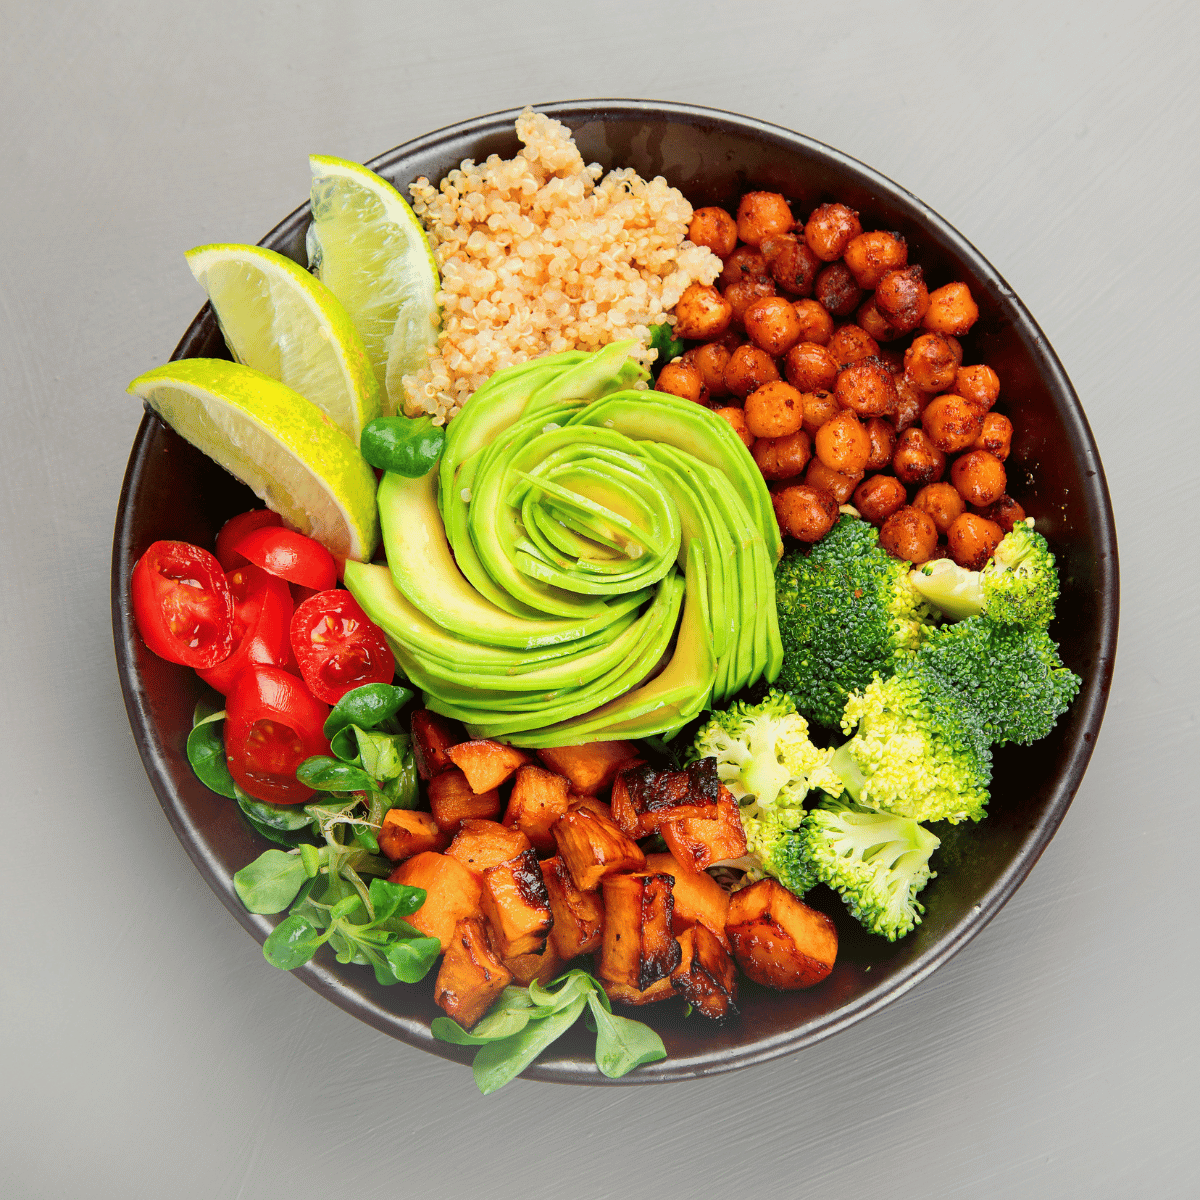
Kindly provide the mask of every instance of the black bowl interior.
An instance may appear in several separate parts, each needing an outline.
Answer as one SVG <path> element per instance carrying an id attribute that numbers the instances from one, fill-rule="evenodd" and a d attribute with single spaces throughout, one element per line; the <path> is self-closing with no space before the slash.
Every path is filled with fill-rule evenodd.
<path id="1" fill-rule="evenodd" d="M 695 204 L 735 205 L 741 192 L 754 188 L 786 193 L 801 218 L 823 200 L 840 199 L 860 211 L 864 227 L 899 230 L 932 287 L 965 279 L 981 308 L 980 320 L 965 340 L 965 362 L 988 362 L 1004 384 L 1000 406 L 1017 429 L 1008 466 L 1009 488 L 1055 546 L 1064 587 L 1055 628 L 1064 659 L 1084 680 L 1082 692 L 1052 735 L 1035 746 L 997 751 L 990 814 L 980 825 L 939 828 L 938 875 L 922 895 L 927 911 L 916 931 L 895 945 L 863 933 L 832 893 L 809 897 L 837 922 L 841 943 L 838 963 L 827 981 L 808 991 L 781 994 L 744 983 L 740 1018 L 721 1028 L 684 1014 L 675 1000 L 638 1013 L 662 1033 L 667 1060 L 641 1068 L 621 1082 L 653 1082 L 716 1073 L 791 1052 L 852 1023 L 914 985 L 979 931 L 1023 880 L 1052 836 L 1078 787 L 1098 732 L 1111 679 L 1118 615 L 1117 555 L 1112 515 L 1101 464 L 1079 401 L 1040 329 L 1000 276 L 965 239 L 911 194 L 849 157 L 795 133 L 742 117 L 688 106 L 627 101 L 550 104 L 544 110 L 570 126 L 586 160 L 664 176 Z M 120 499 L 114 540 L 112 606 L 117 660 L 133 732 L 162 808 L 202 875 L 242 925 L 261 943 L 274 923 L 245 911 L 232 889 L 232 874 L 266 848 L 232 804 L 204 788 L 190 771 L 184 748 L 193 706 L 205 688 L 193 673 L 151 655 L 135 632 L 126 584 L 137 557 L 157 538 L 181 539 L 209 546 L 226 518 L 257 503 L 246 489 L 148 413 L 137 434 Z M 367 970 L 321 957 L 296 973 L 310 986 L 378 1029 L 439 1055 L 468 1062 L 472 1052 L 434 1041 L 428 1029 L 436 1009 L 430 984 L 380 988 Z M 436 181 L 463 159 L 515 154 L 514 110 L 472 120 L 408 143 L 368 164 L 403 191 L 420 175 Z M 558 1082 L 606 1082 L 591 1062 L 589 1038 L 580 1027 L 554 1045 L 526 1076 Z M 205 305 L 172 356 L 228 356 L 211 310 Z M 262 242 L 303 262 L 306 204 L 283 221 Z"/>

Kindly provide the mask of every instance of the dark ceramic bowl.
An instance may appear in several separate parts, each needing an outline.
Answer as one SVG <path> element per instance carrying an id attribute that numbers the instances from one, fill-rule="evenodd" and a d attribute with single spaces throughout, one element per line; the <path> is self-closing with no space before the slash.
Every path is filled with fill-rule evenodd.
<path id="1" fill-rule="evenodd" d="M 543 109 L 572 128 L 585 161 L 634 168 L 646 178 L 660 174 L 698 205 L 735 206 L 741 192 L 752 188 L 784 192 L 799 215 L 832 198 L 860 210 L 864 227 L 901 231 L 932 287 L 965 279 L 982 313 L 965 342 L 967 362 L 988 362 L 1004 384 L 1001 405 L 1017 429 L 1008 468 L 1011 490 L 1049 538 L 1058 556 L 1063 588 L 1055 629 L 1065 662 L 1084 678 L 1082 692 L 1049 738 L 1032 747 L 997 751 L 989 816 L 983 823 L 943 829 L 936 878 L 923 892 L 924 922 L 896 945 L 864 933 L 832 894 L 814 900 L 836 920 L 841 941 L 838 963 L 828 980 L 807 992 L 775 993 L 743 981 L 740 1018 L 719 1029 L 696 1017 L 685 1020 L 677 1000 L 637 1012 L 662 1034 L 669 1057 L 639 1069 L 619 1082 L 646 1083 L 717 1073 L 798 1050 L 866 1016 L 915 985 L 980 931 L 1023 881 L 1061 822 L 1090 758 L 1110 684 L 1118 620 L 1118 566 L 1112 514 L 1100 460 L 1080 403 L 1045 336 L 1002 278 L 963 237 L 910 193 L 842 153 L 787 130 L 727 113 L 664 103 L 599 101 L 550 105 Z M 240 923 L 261 943 L 274 921 L 247 913 L 232 890 L 232 875 L 266 848 L 232 803 L 205 789 L 191 773 L 184 749 L 194 703 L 205 689 L 195 674 L 149 654 L 135 631 L 126 584 L 136 558 L 157 538 L 179 539 L 210 546 L 225 519 L 257 503 L 248 491 L 148 413 L 136 436 L 118 508 L 112 572 L 112 607 L 117 660 L 129 717 L 146 769 L 168 819 L 205 879 Z M 439 1055 L 466 1062 L 473 1053 L 432 1039 L 433 983 L 383 988 L 364 967 L 340 966 L 324 951 L 296 975 L 335 1003 L 384 1032 Z M 367 164 L 403 191 L 420 175 L 437 181 L 464 159 L 516 153 L 513 111 L 471 120 L 406 144 Z M 580 1027 L 557 1042 L 526 1076 L 559 1082 L 606 1083 L 591 1061 L 590 1037 Z M 228 356 L 211 309 L 204 306 L 172 357 Z M 308 205 L 295 209 L 262 243 L 303 262 Z"/>

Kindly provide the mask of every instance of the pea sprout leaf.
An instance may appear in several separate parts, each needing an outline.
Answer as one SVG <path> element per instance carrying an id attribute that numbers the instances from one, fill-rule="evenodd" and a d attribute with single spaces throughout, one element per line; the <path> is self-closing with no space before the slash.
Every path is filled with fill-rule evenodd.
<path id="1" fill-rule="evenodd" d="M 482 1095 L 490 1094 L 514 1079 L 534 1061 L 542 1051 L 574 1024 L 587 1005 L 587 997 L 578 994 L 568 1005 L 536 1021 L 531 1021 L 519 1032 L 481 1047 L 473 1059 L 473 1075 Z"/>
<path id="2" fill-rule="evenodd" d="M 665 1058 L 667 1052 L 659 1035 L 643 1023 L 614 1014 L 604 1006 L 593 991 L 588 997 L 589 1008 L 596 1027 L 597 1040 L 594 1059 L 602 1073 L 610 1078 L 619 1078 L 640 1065 Z"/>
<path id="3" fill-rule="evenodd" d="M 303 916 L 298 914 L 291 914 L 282 921 L 267 938 L 263 947 L 263 954 L 268 962 L 282 970 L 292 970 L 310 961 L 327 936 Z"/>
<path id="4" fill-rule="evenodd" d="M 225 713 L 223 709 L 203 716 L 190 731 L 186 744 L 187 757 L 197 778 L 207 787 L 220 795 L 233 799 L 236 795 L 236 787 L 228 768 L 223 737 L 223 725 Z M 200 716 L 201 709 L 198 703 L 195 715 Z"/>
<path id="5" fill-rule="evenodd" d="M 363 769 L 329 756 L 313 756 L 303 761 L 296 770 L 296 778 L 305 785 L 319 791 L 350 792 L 374 790 L 374 781 Z"/>
<path id="6" fill-rule="evenodd" d="M 374 728 L 397 713 L 415 695 L 410 689 L 392 684 L 374 683 L 360 686 L 347 693 L 334 707 L 325 721 L 323 733 L 327 740 L 332 740 L 339 731 L 351 725 L 367 730 Z"/>
<path id="7" fill-rule="evenodd" d="M 385 955 L 395 979 L 400 982 L 415 983 L 424 978 L 436 961 L 441 951 L 440 939 L 425 937 L 409 937 L 397 941 L 388 946 Z M 381 978 L 380 982 L 392 982 Z"/>

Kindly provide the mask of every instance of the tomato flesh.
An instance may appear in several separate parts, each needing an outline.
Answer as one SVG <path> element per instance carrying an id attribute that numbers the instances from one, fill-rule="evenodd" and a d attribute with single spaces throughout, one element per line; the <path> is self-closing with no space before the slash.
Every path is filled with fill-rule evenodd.
<path id="1" fill-rule="evenodd" d="M 205 549 L 183 542 L 161 541 L 153 543 L 135 564 L 131 579 L 131 596 L 136 624 L 148 648 L 166 660 L 195 668 L 209 668 L 223 661 L 232 652 L 234 606 L 228 583 L 217 559 Z"/>
<path id="2" fill-rule="evenodd" d="M 225 660 L 213 667 L 198 670 L 199 677 L 227 697 L 241 673 L 249 664 L 286 666 L 291 656 L 289 633 L 292 606 L 291 595 L 285 582 L 250 563 L 230 570 L 227 578 L 234 603 L 233 634 L 234 648 Z"/>
<path id="3" fill-rule="evenodd" d="M 290 583 L 320 591 L 332 588 L 337 580 L 336 564 L 330 552 L 318 542 L 292 530 L 267 527 L 252 530 L 233 544 L 232 550 L 254 564 Z"/>
<path id="4" fill-rule="evenodd" d="M 234 550 L 234 546 L 246 535 L 256 529 L 282 526 L 282 518 L 276 513 L 266 508 L 252 510 L 236 515 L 228 520 L 218 533 L 214 549 L 215 555 L 222 567 L 227 573 L 239 566 L 245 565 L 248 561 L 245 556 Z"/>
<path id="5" fill-rule="evenodd" d="M 315 697 L 334 705 L 350 690 L 368 683 L 390 682 L 395 674 L 395 661 L 382 630 L 369 619 L 349 592 L 339 589 L 320 592 L 297 607 L 291 622 L 291 645 L 304 680 Z"/>

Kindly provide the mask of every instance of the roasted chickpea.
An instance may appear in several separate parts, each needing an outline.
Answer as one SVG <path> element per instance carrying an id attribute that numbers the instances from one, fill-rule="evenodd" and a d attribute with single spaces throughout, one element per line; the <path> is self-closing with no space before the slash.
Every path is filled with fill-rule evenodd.
<path id="1" fill-rule="evenodd" d="M 853 492 L 853 504 L 865 519 L 879 526 L 907 502 L 906 488 L 893 476 L 877 474 L 864 479 Z"/>
<path id="2" fill-rule="evenodd" d="M 988 451 L 1003 463 L 1010 453 L 1013 428 L 1011 421 L 1004 415 L 989 411 L 982 418 L 980 435 L 973 444 L 973 449 Z"/>
<path id="3" fill-rule="evenodd" d="M 767 382 L 779 380 L 780 376 L 774 359 L 756 346 L 745 344 L 732 351 L 725 370 L 724 383 L 727 391 L 740 398 L 744 398 Z"/>
<path id="4" fill-rule="evenodd" d="M 937 393 L 945 391 L 953 385 L 956 379 L 958 368 L 953 348 L 947 339 L 938 334 L 923 334 L 916 337 L 905 353 L 904 360 L 904 370 L 915 386 L 928 393 Z"/>
<path id="5" fill-rule="evenodd" d="M 847 503 L 863 477 L 863 472 L 848 474 L 837 471 L 829 467 L 814 456 L 810 462 L 805 475 L 805 482 L 811 486 L 822 488 L 831 492 L 840 504 Z"/>
<path id="6" fill-rule="evenodd" d="M 870 442 L 870 455 L 865 467 L 866 471 L 879 471 L 890 465 L 895 450 L 896 432 L 888 422 L 878 417 L 872 417 L 865 425 Z"/>
<path id="7" fill-rule="evenodd" d="M 776 294 L 775 286 L 770 277 L 764 278 L 746 278 L 732 285 L 725 290 L 724 296 L 732 311 L 732 321 L 739 325 L 742 323 L 746 309 L 758 299 Z"/>
<path id="8" fill-rule="evenodd" d="M 884 275 L 874 294 L 875 304 L 885 319 L 902 334 L 918 327 L 929 307 L 929 295 L 924 281 L 922 268 L 918 265 L 912 265 L 907 267 L 893 270 Z"/>
<path id="9" fill-rule="evenodd" d="M 841 409 L 833 392 L 822 390 L 803 393 L 803 429 L 813 437 L 819 428 Z"/>
<path id="10" fill-rule="evenodd" d="M 781 357 L 800 340 L 800 323 L 793 304 L 782 296 L 767 296 L 759 299 L 748 306 L 743 315 L 743 321 L 749 340 L 775 358 Z"/>
<path id="11" fill-rule="evenodd" d="M 809 435 L 802 430 L 788 436 L 776 438 L 761 438 L 753 441 L 752 454 L 765 480 L 787 479 L 801 474 L 811 458 L 811 443 Z"/>
<path id="12" fill-rule="evenodd" d="M 891 515 L 884 523 L 880 531 L 879 542 L 882 547 L 895 557 L 918 565 L 927 561 L 934 555 L 937 547 L 937 531 L 933 521 L 928 514 L 912 506 L 904 506 Z"/>
<path id="13" fill-rule="evenodd" d="M 905 241 L 899 234 L 880 231 L 873 231 L 856 235 L 846 246 L 843 257 L 847 266 L 855 277 L 857 283 L 864 289 L 874 289 L 887 272 L 907 265 L 907 247 Z"/>
<path id="14" fill-rule="evenodd" d="M 688 230 L 688 237 L 695 245 L 705 247 L 724 260 L 735 250 L 737 242 L 737 225 L 729 213 L 718 207 L 704 207 L 694 211 Z"/>
<path id="15" fill-rule="evenodd" d="M 921 322 L 925 328 L 935 332 L 960 336 L 968 332 L 979 316 L 978 307 L 965 283 L 956 282 L 948 284 L 929 293 L 929 306 Z"/>
<path id="16" fill-rule="evenodd" d="M 795 222 L 786 199 L 781 194 L 766 192 L 751 192 L 742 195 L 737 212 L 737 234 L 742 241 L 753 246 L 758 246 L 767 237 L 788 232 L 794 227 Z"/>
<path id="17" fill-rule="evenodd" d="M 817 301 L 809 299 L 801 299 L 794 304 L 801 326 L 801 340 L 824 345 L 828 343 L 834 332 L 834 322 L 827 310 Z"/>
<path id="18" fill-rule="evenodd" d="M 695 402 L 700 402 L 704 389 L 703 379 L 698 369 L 692 364 L 680 359 L 666 364 L 661 370 L 654 385 L 656 391 L 668 393 Z"/>
<path id="19" fill-rule="evenodd" d="M 743 409 L 733 406 L 714 409 L 715 414 L 727 422 L 742 441 L 748 448 L 752 448 L 757 444 L 754 437 L 747 428 Z"/>
<path id="20" fill-rule="evenodd" d="M 838 374 L 838 366 L 832 355 L 825 347 L 812 342 L 800 341 L 787 352 L 784 365 L 787 379 L 802 392 L 821 391 L 831 391 L 835 386 Z"/>
<path id="21" fill-rule="evenodd" d="M 875 356 L 886 365 L 893 376 L 903 371 L 903 352 L 896 348 L 881 346 Z"/>
<path id="22" fill-rule="evenodd" d="M 855 316 L 856 323 L 878 341 L 886 342 L 894 339 L 899 336 L 901 331 L 891 324 L 879 310 L 876 304 L 874 296 L 870 296 L 858 309 Z"/>
<path id="23" fill-rule="evenodd" d="M 971 446 L 983 430 L 980 416 L 971 402 L 950 393 L 934 398 L 926 407 L 921 418 L 923 428 L 933 443 L 941 450 L 947 453 L 953 453 Z"/>
<path id="24" fill-rule="evenodd" d="M 688 286 L 680 297 L 675 309 L 676 322 L 675 331 L 677 336 L 690 340 L 708 341 L 721 336 L 729 327 L 733 312 L 731 305 L 715 287 L 696 282 Z"/>
<path id="25" fill-rule="evenodd" d="M 731 355 L 731 350 L 722 342 L 714 341 L 695 348 L 683 357 L 690 357 L 694 366 L 699 370 L 706 388 L 712 397 L 719 397 L 729 394 L 724 379 L 724 374 Z"/>
<path id="26" fill-rule="evenodd" d="M 944 482 L 936 482 L 921 488 L 913 499 L 913 506 L 927 513 L 933 521 L 940 535 L 945 536 L 954 520 L 966 510 L 962 497 L 952 484 Z"/>
<path id="27" fill-rule="evenodd" d="M 805 484 L 791 486 L 772 494 L 772 501 L 781 530 L 789 536 L 801 541 L 810 542 L 818 541 L 828 533 L 838 518 L 838 501 L 828 490 Z"/>
<path id="28" fill-rule="evenodd" d="M 978 515 L 999 525 L 1005 534 L 1011 532 L 1016 522 L 1026 520 L 1026 515 L 1022 506 L 1006 494 L 992 504 L 981 510 Z"/>
<path id="29" fill-rule="evenodd" d="M 1004 495 L 1007 483 L 1005 469 L 1000 459 L 986 450 L 970 450 L 955 460 L 951 466 L 950 477 L 952 483 L 967 504 L 977 507 L 986 507 Z"/>
<path id="30" fill-rule="evenodd" d="M 910 379 L 901 373 L 892 373 L 897 392 L 897 407 L 890 419 L 899 434 L 918 423 L 930 396 L 916 387 Z"/>
<path id="31" fill-rule="evenodd" d="M 918 427 L 911 427 L 899 435 L 893 459 L 893 469 L 897 477 L 906 485 L 920 487 L 941 479 L 945 468 L 945 454 L 935 446 L 923 430 Z"/>
<path id="32" fill-rule="evenodd" d="M 879 346 L 875 339 L 857 324 L 844 324 L 837 329 L 827 343 L 827 347 L 841 369 L 864 359 L 878 356 Z"/>
<path id="33" fill-rule="evenodd" d="M 813 211 L 804 227 L 805 241 L 821 261 L 832 262 L 842 256 L 851 240 L 863 232 L 858 213 L 841 203 L 828 203 L 820 206 Z"/>
<path id="34" fill-rule="evenodd" d="M 959 367 L 952 390 L 970 401 L 983 411 L 989 411 L 998 400 L 1000 385 L 997 373 L 985 364 Z"/>
<path id="35" fill-rule="evenodd" d="M 840 405 L 862 416 L 882 416 L 895 410 L 898 400 L 893 376 L 881 362 L 874 358 L 866 358 L 849 365 L 838 373 L 836 385 L 836 396 Z"/>
<path id="36" fill-rule="evenodd" d="M 814 439 L 816 455 L 825 465 L 836 471 L 849 475 L 864 472 L 870 457 L 870 437 L 855 414 L 847 409 L 843 409 L 819 428 Z"/>
<path id="37" fill-rule="evenodd" d="M 756 247 L 742 245 L 737 247 L 725 261 L 722 271 L 717 280 L 717 286 L 723 291 L 734 284 L 747 279 L 766 279 L 770 274 L 766 261 Z"/>
<path id="38" fill-rule="evenodd" d="M 821 266 L 821 262 L 807 245 L 792 233 L 764 239 L 760 250 L 767 262 L 773 279 L 782 291 L 793 296 L 808 297 L 812 295 L 816 275 Z"/>
<path id="39" fill-rule="evenodd" d="M 817 276 L 814 285 L 815 297 L 827 310 L 832 316 L 842 319 L 849 317 L 857 307 L 862 297 L 862 293 L 847 267 L 842 262 L 833 262 L 822 269 Z"/>
<path id="40" fill-rule="evenodd" d="M 801 429 L 803 414 L 803 398 L 801 393 L 788 383 L 776 380 L 762 385 L 748 396 L 745 403 L 745 417 L 748 430 L 756 437 L 781 437 L 795 433 Z"/>
<path id="41" fill-rule="evenodd" d="M 951 525 L 947 532 L 948 554 L 958 565 L 970 570 L 980 570 L 994 552 L 1004 534 L 1000 524 L 968 511 L 959 516 Z"/>

